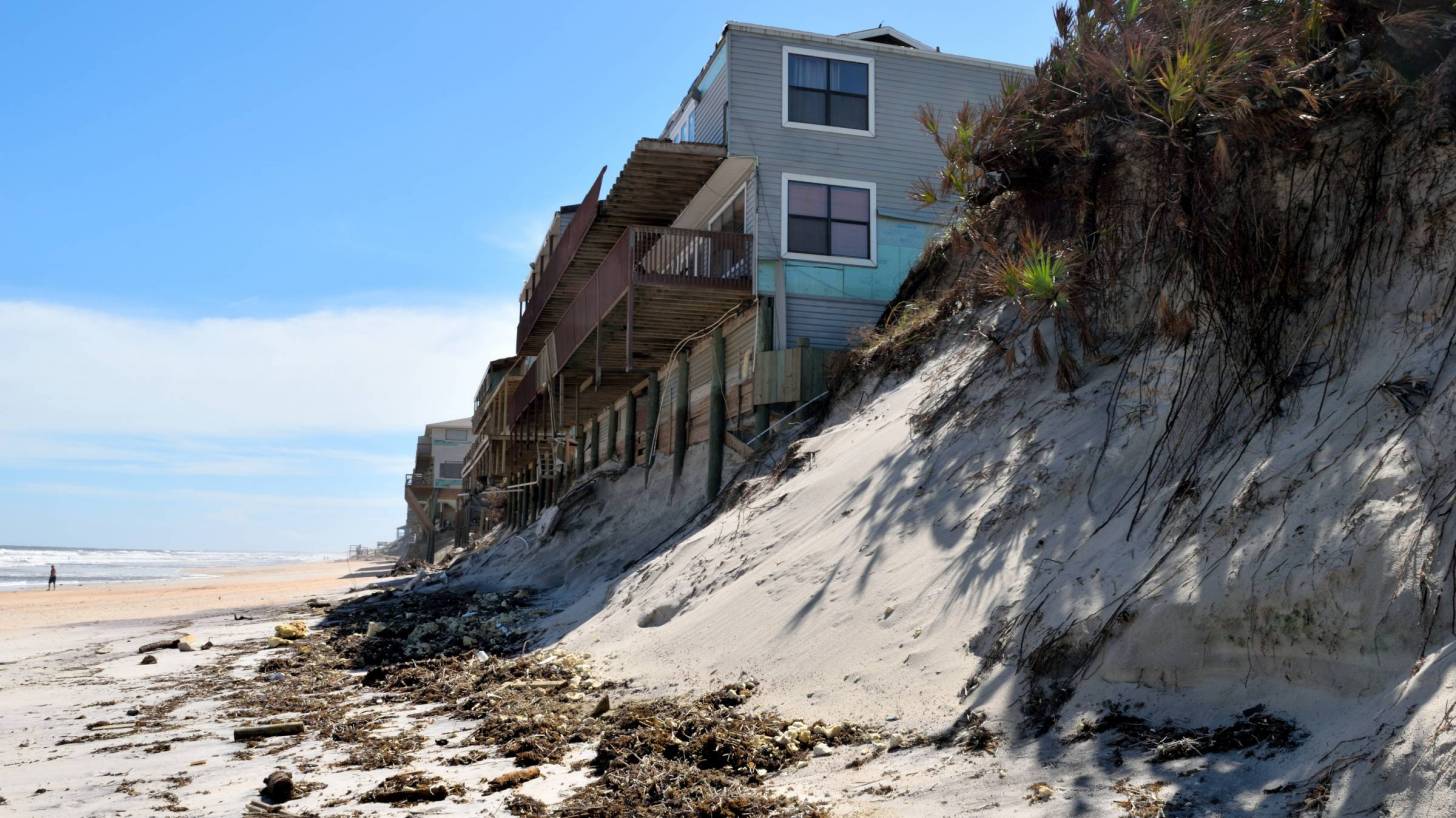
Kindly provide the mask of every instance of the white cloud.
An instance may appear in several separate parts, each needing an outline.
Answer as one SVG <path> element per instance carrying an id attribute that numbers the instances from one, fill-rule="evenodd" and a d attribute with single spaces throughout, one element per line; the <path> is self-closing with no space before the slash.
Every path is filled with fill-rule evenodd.
<path id="1" fill-rule="evenodd" d="M 41 302 L 0 300 L 0 430 L 34 435 L 71 432 L 192 438 L 395 432 L 470 413 L 474 392 L 488 360 L 509 354 L 514 346 L 515 306 L 505 302 L 474 302 L 427 308 L 364 308 L 315 312 L 279 318 L 207 318 L 195 320 L 144 318 Z"/>

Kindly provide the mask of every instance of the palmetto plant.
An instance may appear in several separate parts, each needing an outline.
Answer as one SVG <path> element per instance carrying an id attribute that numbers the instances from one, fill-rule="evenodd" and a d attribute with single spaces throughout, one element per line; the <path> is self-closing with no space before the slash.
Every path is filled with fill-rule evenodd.
<path id="1" fill-rule="evenodd" d="M 1071 287 L 1072 253 L 1069 249 L 1051 247 L 1043 232 L 1027 230 L 1020 236 L 1014 248 L 1009 251 L 996 254 L 981 286 L 982 294 L 991 297 L 1004 297 L 1014 300 L 1029 313 L 1039 314 L 1048 308 L 1053 310 L 1067 306 Z"/>

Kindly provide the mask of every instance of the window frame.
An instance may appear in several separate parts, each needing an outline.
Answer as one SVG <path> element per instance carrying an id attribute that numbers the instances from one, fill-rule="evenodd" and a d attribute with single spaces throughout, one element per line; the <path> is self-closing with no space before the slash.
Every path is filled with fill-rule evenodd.
<path id="1" fill-rule="evenodd" d="M 696 136 L 697 124 L 696 117 L 697 99 L 689 99 L 674 123 L 670 133 L 670 141 L 676 144 L 687 142 L 692 143 L 696 142 Z M 688 131 L 687 139 L 683 138 L 683 131 Z"/>
<path id="2" fill-rule="evenodd" d="M 782 50 L 781 101 L 781 118 L 783 127 L 872 138 L 876 135 L 875 108 L 876 98 L 875 59 L 871 57 L 785 45 Z M 868 68 L 867 129 L 858 129 L 791 121 L 789 117 L 789 72 L 790 54 L 865 64 Z"/>
<path id="3" fill-rule="evenodd" d="M 747 233 L 748 220 L 747 207 L 747 181 L 740 184 L 724 203 L 720 205 L 704 223 L 703 230 L 709 231 L 713 223 L 727 211 L 737 200 L 741 196 L 744 200 L 744 232 Z"/>
<path id="4" fill-rule="evenodd" d="M 783 259 L 867 267 L 877 267 L 877 184 L 869 181 L 822 177 L 793 173 L 782 173 L 781 180 L 779 208 L 780 212 L 780 255 Z M 790 182 L 796 182 L 867 190 L 869 194 L 869 258 L 810 254 L 789 251 L 789 186 Z"/>

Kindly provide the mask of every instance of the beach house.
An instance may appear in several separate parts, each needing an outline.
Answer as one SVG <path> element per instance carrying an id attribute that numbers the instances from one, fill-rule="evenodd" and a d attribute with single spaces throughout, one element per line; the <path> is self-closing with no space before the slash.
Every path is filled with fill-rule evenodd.
<path id="1" fill-rule="evenodd" d="M 414 468 L 405 478 L 404 494 L 407 506 L 408 529 L 416 549 L 428 552 L 438 532 L 454 530 L 463 482 L 464 461 L 474 439 L 471 417 L 427 424 L 422 434 L 417 437 Z"/>
<path id="2" fill-rule="evenodd" d="M 639 140 L 610 182 L 606 166 L 591 180 L 581 200 L 556 212 L 520 294 L 515 356 L 491 362 L 477 394 L 472 428 L 479 437 L 465 469 L 470 488 L 509 490 L 508 522 L 526 523 L 578 476 L 611 459 L 631 467 L 671 453 L 674 480 L 693 479 L 709 494 L 717 493 L 725 448 L 743 451 L 778 418 L 824 393 L 824 363 L 877 321 L 946 212 L 911 200 L 915 181 L 934 176 L 944 161 L 916 118 L 923 105 L 947 119 L 966 103 L 981 105 L 1000 93 L 1005 80 L 1028 74 L 1026 68 L 948 53 L 886 26 L 838 36 L 730 22 L 657 135 Z M 707 474 L 683 475 L 684 449 L 708 441 Z"/>

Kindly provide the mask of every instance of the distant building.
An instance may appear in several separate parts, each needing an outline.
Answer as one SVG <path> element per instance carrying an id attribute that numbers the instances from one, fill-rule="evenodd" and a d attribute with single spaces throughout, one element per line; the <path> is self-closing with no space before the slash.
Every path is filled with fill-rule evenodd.
<path id="1" fill-rule="evenodd" d="M 474 439 L 471 417 L 428 424 L 417 440 L 414 470 L 406 476 L 404 492 L 408 511 L 408 527 L 413 545 L 411 556 L 430 557 L 431 543 L 442 542 L 439 533 L 446 532 L 453 538 L 463 482 L 464 461 Z"/>
<path id="2" fill-rule="evenodd" d="M 915 117 L 924 104 L 948 119 L 966 102 L 981 105 L 1000 93 L 1005 78 L 1028 75 L 1024 67 L 947 54 L 887 26 L 834 36 L 729 22 L 711 55 L 657 137 L 639 140 L 603 199 L 604 167 L 580 203 L 559 209 L 521 291 L 515 356 L 491 362 L 477 394 L 473 428 L 479 437 L 466 466 L 469 486 L 510 488 L 509 523 L 524 524 L 579 474 L 610 458 L 629 465 L 707 439 L 710 402 L 721 402 L 725 426 L 738 444 L 749 440 L 782 413 L 823 393 L 823 362 L 879 318 L 932 233 L 942 226 L 945 210 L 918 206 L 909 195 L 916 180 L 934 177 L 944 160 Z M 715 371 L 714 331 L 722 332 L 722 372 Z"/>

